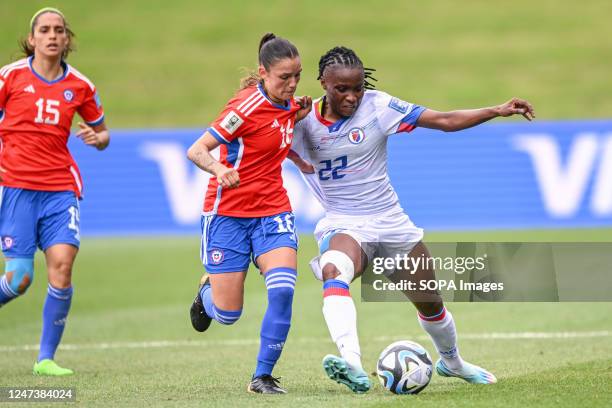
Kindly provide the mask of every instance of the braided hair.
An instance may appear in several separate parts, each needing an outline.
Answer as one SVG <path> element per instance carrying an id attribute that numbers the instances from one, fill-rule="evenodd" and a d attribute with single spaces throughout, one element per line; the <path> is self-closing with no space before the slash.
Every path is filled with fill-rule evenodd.
<path id="1" fill-rule="evenodd" d="M 337 46 L 331 49 L 320 58 L 319 65 L 319 74 L 317 78 L 319 81 L 322 77 L 326 68 L 335 65 L 340 65 L 351 68 L 361 68 L 364 72 L 364 87 L 367 89 L 375 89 L 374 85 L 371 81 L 378 81 L 371 75 L 376 70 L 372 68 L 365 68 L 362 62 L 353 50 L 342 46 Z"/>

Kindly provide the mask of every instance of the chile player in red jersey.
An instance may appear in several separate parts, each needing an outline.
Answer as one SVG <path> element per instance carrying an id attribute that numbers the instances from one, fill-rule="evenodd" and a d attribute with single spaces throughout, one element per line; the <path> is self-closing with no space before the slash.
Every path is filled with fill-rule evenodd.
<path id="1" fill-rule="evenodd" d="M 27 57 L 0 69 L 0 240 L 6 263 L 5 273 L 0 279 L 0 306 L 25 293 L 33 279 L 33 258 L 38 246 L 45 254 L 48 276 L 48 293 L 43 309 L 43 323 L 39 355 L 33 370 L 38 375 L 70 375 L 73 371 L 56 365 L 54 355 L 62 336 L 72 297 L 71 275 L 73 263 L 79 248 L 79 200 L 82 196 L 82 181 L 78 168 L 67 147 L 67 143 L 74 114 L 78 113 L 87 124 L 79 123 L 80 129 L 77 135 L 85 143 L 102 151 L 109 145 L 109 134 L 104 123 L 104 113 L 94 85 L 84 76 L 64 61 L 71 50 L 73 34 L 60 10 L 45 7 L 31 18 L 29 36 L 20 44 Z"/>
<path id="2" fill-rule="evenodd" d="M 205 331 L 213 319 L 224 325 L 234 324 L 242 313 L 245 275 L 252 259 L 265 278 L 268 297 L 268 305 L 261 327 L 261 340 L 256 369 L 248 388 L 249 392 L 277 394 L 286 393 L 271 374 L 284 346 L 290 326 L 293 295 L 297 272 L 297 237 L 294 227 L 294 217 L 281 175 L 281 164 L 288 154 L 292 141 L 294 124 L 310 111 L 312 101 L 307 96 L 297 102 L 293 97 L 300 78 L 301 64 L 297 48 L 286 40 L 267 33 L 260 42 L 258 75 L 253 75 L 245 80 L 241 89 L 199 140 L 190 147 L 187 155 L 197 166 L 213 175 L 208 186 L 202 216 L 202 237 L 201 258 L 207 271 L 190 311 L 193 326 L 198 331 Z M 221 145 L 220 161 L 213 159 L 209 152 Z"/>

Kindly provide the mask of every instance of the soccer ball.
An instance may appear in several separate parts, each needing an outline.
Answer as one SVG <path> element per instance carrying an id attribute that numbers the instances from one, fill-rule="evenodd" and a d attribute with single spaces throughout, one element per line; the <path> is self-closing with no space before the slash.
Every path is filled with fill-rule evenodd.
<path id="1" fill-rule="evenodd" d="M 432 376 L 432 364 L 430 356 L 424 347 L 417 343 L 409 341 L 397 341 L 385 348 L 380 355 L 377 365 L 377 374 L 382 385 L 391 392 L 397 394 L 416 394 L 423 390 L 429 383 Z"/>

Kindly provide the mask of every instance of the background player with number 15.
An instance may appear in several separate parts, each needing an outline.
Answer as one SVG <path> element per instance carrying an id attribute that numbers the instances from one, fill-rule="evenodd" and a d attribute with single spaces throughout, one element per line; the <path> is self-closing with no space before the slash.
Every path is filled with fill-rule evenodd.
<path id="1" fill-rule="evenodd" d="M 78 113 L 87 124 L 79 123 L 80 131 L 76 134 L 86 144 L 102 150 L 108 146 L 110 138 L 104 122 L 104 113 L 95 87 L 87 78 L 64 61 L 72 50 L 73 35 L 61 11 L 51 8 L 44 8 L 34 14 L 30 22 L 30 33 L 20 46 L 27 57 L 0 69 L 0 235 L 3 253 L 6 259 L 5 273 L 0 279 L 0 307 L 24 293 L 33 281 L 34 255 L 38 246 L 45 254 L 49 283 L 47 296 L 43 309 L 43 323 L 38 360 L 34 366 L 34 373 L 40 375 L 70 375 L 73 371 L 59 366 L 54 362 L 55 352 L 61 339 L 70 307 L 73 291 L 71 283 L 72 267 L 80 244 L 78 200 L 82 198 L 83 183 L 78 168 L 67 147 L 67 143 L 74 114 Z"/>

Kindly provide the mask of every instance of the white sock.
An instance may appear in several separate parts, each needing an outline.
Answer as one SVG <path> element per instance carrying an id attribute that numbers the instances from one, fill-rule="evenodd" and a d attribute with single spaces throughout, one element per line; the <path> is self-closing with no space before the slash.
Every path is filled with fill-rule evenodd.
<path id="1" fill-rule="evenodd" d="M 446 366 L 452 370 L 459 370 L 463 365 L 463 361 L 460 356 L 457 345 L 457 336 L 455 324 L 451 313 L 444 308 L 441 313 L 435 316 L 428 317 L 418 314 L 418 319 L 421 326 L 430 336 L 441 358 L 444 362 Z"/>
<path id="2" fill-rule="evenodd" d="M 359 341 L 357 331 L 356 308 L 347 286 L 344 282 L 333 280 L 326 281 L 327 288 L 324 288 L 323 312 L 332 340 L 335 342 L 342 357 L 351 368 L 363 370 L 361 360 Z M 327 285 L 329 281 L 334 282 L 330 285 Z"/>

